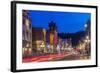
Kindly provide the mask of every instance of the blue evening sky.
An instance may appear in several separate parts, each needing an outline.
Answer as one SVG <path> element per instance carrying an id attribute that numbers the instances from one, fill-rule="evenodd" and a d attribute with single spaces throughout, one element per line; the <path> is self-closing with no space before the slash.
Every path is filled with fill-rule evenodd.
<path id="1" fill-rule="evenodd" d="M 56 23 L 58 32 L 63 33 L 61 32 L 66 33 L 74 33 L 79 31 L 83 31 L 84 30 L 84 26 L 87 22 L 87 21 L 91 19 L 91 14 L 90 13 L 86 13 L 72 12 L 60 12 L 46 11 L 39 11 L 29 10 L 29 16 L 31 17 L 32 21 L 32 27 L 41 27 L 47 29 L 48 29 L 48 24 L 50 21 L 54 21 Z"/>

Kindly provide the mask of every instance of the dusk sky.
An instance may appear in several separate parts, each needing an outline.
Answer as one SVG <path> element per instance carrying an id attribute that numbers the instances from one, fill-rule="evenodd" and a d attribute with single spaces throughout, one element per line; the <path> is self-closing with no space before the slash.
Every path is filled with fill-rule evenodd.
<path id="1" fill-rule="evenodd" d="M 31 10 L 33 11 L 29 10 L 29 16 L 31 17 L 32 21 L 32 27 L 39 27 L 43 28 L 48 29 L 48 23 L 52 21 L 54 21 L 56 23 L 57 27 L 57 31 L 60 33 L 63 33 L 61 32 L 66 33 L 74 33 L 79 31 L 83 31 L 84 30 L 84 26 L 87 22 L 87 21 L 91 19 L 91 14 L 89 13 L 83 13 L 69 12 L 60 12 L 46 11 L 37 11 Z"/>

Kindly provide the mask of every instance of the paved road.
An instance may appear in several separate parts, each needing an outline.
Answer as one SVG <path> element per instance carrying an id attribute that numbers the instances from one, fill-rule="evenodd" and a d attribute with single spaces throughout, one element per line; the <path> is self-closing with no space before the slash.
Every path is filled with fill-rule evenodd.
<path id="1" fill-rule="evenodd" d="M 44 56 L 36 56 L 29 58 L 25 58 L 23 59 L 23 63 L 35 62 L 39 62 L 52 61 L 62 61 L 67 60 L 65 61 L 72 60 L 77 60 L 84 59 L 88 59 L 88 57 L 86 56 L 78 55 L 70 53 L 66 52 L 68 53 L 56 54 L 51 54 Z"/>
<path id="2" fill-rule="evenodd" d="M 85 60 L 90 58 L 87 56 L 83 56 L 72 54 L 73 55 L 69 55 L 62 58 L 56 59 L 51 60 L 54 61 L 63 61 L 76 60 Z"/>

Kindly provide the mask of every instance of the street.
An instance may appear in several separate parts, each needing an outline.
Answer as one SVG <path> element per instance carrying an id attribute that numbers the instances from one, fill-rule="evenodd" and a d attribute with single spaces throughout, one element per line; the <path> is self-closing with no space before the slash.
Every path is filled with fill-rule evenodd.
<path id="1" fill-rule="evenodd" d="M 23 58 L 23 63 L 36 62 L 44 62 L 49 61 L 47 62 L 54 61 L 63 61 L 74 60 L 78 60 L 89 59 L 89 57 L 87 56 L 83 56 L 81 55 L 68 52 L 64 53 L 58 54 L 51 54 L 44 56 L 35 56 L 28 58 Z"/>

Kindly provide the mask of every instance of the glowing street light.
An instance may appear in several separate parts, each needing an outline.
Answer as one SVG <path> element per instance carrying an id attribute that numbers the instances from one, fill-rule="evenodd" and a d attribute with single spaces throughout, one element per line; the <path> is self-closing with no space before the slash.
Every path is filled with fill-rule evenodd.
<path id="1" fill-rule="evenodd" d="M 29 47 L 29 44 L 27 43 L 26 47 Z"/>
<path id="2" fill-rule="evenodd" d="M 29 49 L 29 54 L 33 53 L 32 52 L 32 49 L 30 47 Z"/>
<path id="3" fill-rule="evenodd" d="M 88 41 L 86 38 L 85 42 L 87 43 Z"/>
<path id="4" fill-rule="evenodd" d="M 86 36 L 86 39 L 89 39 L 89 36 Z"/>
<path id="5" fill-rule="evenodd" d="M 87 24 L 85 24 L 84 27 L 87 28 Z"/>

